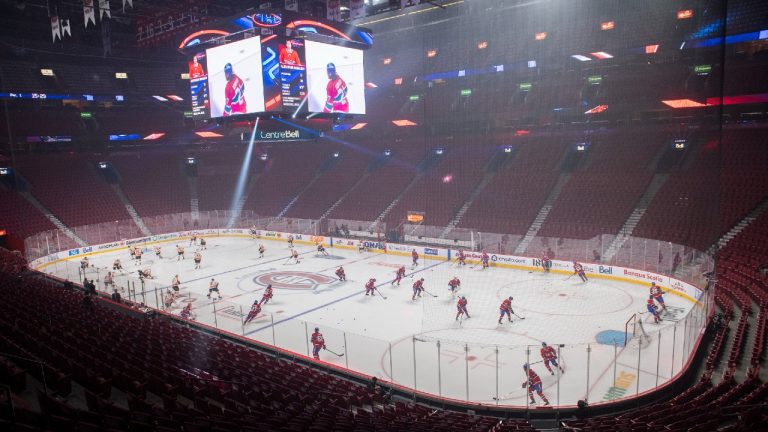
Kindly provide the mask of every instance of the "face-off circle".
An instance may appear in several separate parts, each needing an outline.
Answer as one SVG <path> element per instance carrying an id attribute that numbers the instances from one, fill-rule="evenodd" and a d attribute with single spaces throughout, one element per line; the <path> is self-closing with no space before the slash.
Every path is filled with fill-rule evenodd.
<path id="1" fill-rule="evenodd" d="M 337 281 L 337 279 L 321 274 L 317 273 L 294 271 L 277 271 L 262 274 L 253 278 L 253 282 L 258 285 L 266 287 L 271 284 L 274 289 L 299 290 L 313 290 L 322 285 L 328 285 Z"/>

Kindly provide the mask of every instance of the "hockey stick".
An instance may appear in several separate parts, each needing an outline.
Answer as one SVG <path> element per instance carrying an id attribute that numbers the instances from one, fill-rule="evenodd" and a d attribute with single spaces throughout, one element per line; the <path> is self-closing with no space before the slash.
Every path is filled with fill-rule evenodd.
<path id="1" fill-rule="evenodd" d="M 387 300 L 387 297 L 384 296 L 378 289 L 379 288 L 374 288 L 375 291 L 385 300 Z"/>
<path id="2" fill-rule="evenodd" d="M 570 275 L 563 281 L 567 281 L 576 273 L 574 273 Z"/>
<path id="3" fill-rule="evenodd" d="M 339 354 L 331 350 L 324 347 L 323 349 L 339 357 L 343 357 L 344 356 L 343 352 L 342 354 Z"/>
<path id="4" fill-rule="evenodd" d="M 438 297 L 438 296 L 433 294 L 429 292 L 425 289 L 422 288 L 423 291 L 428 294 L 432 296 L 433 297 Z"/>
<path id="5" fill-rule="evenodd" d="M 522 320 L 526 319 L 524 318 L 526 317 L 522 317 L 518 315 L 513 311 L 512 314 L 518 318 Z"/>

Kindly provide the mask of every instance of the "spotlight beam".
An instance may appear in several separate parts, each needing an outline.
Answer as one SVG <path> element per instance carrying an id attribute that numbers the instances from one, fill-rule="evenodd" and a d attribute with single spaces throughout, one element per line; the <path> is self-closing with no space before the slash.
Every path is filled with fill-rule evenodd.
<path id="1" fill-rule="evenodd" d="M 252 132 L 249 143 L 241 168 L 238 178 L 237 186 L 230 205 L 231 215 L 227 225 L 228 228 L 232 228 L 240 216 L 242 209 L 240 202 L 243 197 L 248 181 L 250 162 L 252 157 L 255 138 L 260 118 L 257 116 Z"/>

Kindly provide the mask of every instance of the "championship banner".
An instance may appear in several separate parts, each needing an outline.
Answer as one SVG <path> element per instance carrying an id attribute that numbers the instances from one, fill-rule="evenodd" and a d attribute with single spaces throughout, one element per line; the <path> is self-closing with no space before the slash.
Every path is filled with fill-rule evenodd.
<path id="1" fill-rule="evenodd" d="M 350 0 L 350 19 L 353 19 L 365 17 L 365 7 L 364 0 Z"/>
<path id="2" fill-rule="evenodd" d="M 326 4 L 327 14 L 326 19 L 334 21 L 341 21 L 341 9 L 340 0 L 326 0 Z"/>
<path id="3" fill-rule="evenodd" d="M 51 29 L 53 42 L 55 42 L 57 37 L 61 40 L 61 30 L 58 16 L 55 16 L 55 15 L 50 17 L 51 23 Z"/>
<path id="4" fill-rule="evenodd" d="M 285 0 L 285 10 L 288 10 L 297 12 L 298 10 L 298 0 Z"/>
<path id="5" fill-rule="evenodd" d="M 61 23 L 62 34 L 71 37 L 71 33 L 70 20 L 68 19 L 63 19 L 62 18 Z"/>
<path id="6" fill-rule="evenodd" d="M 87 29 L 89 21 L 96 25 L 95 18 L 95 11 L 94 7 L 93 0 L 83 0 L 84 25 Z"/>
<path id="7" fill-rule="evenodd" d="M 127 3 L 130 8 L 133 8 L 132 0 L 122 0 L 122 9 L 123 13 L 125 12 L 125 8 L 126 4 Z"/>
<path id="8" fill-rule="evenodd" d="M 100 19 L 104 19 L 104 14 L 106 14 L 108 18 L 111 18 L 111 14 L 109 0 L 99 0 L 99 9 L 100 13 L 99 15 Z"/>

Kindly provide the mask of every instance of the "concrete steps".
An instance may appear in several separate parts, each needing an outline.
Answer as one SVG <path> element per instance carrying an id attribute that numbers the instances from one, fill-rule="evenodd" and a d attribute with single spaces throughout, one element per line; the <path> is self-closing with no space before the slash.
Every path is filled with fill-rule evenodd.
<path id="1" fill-rule="evenodd" d="M 527 231 L 525 235 L 515 249 L 515 254 L 523 254 L 535 237 L 545 221 L 552 208 L 554 203 L 559 196 L 565 184 L 570 180 L 571 174 L 569 173 L 561 173 L 555 185 L 551 190 L 548 196 Z"/>

